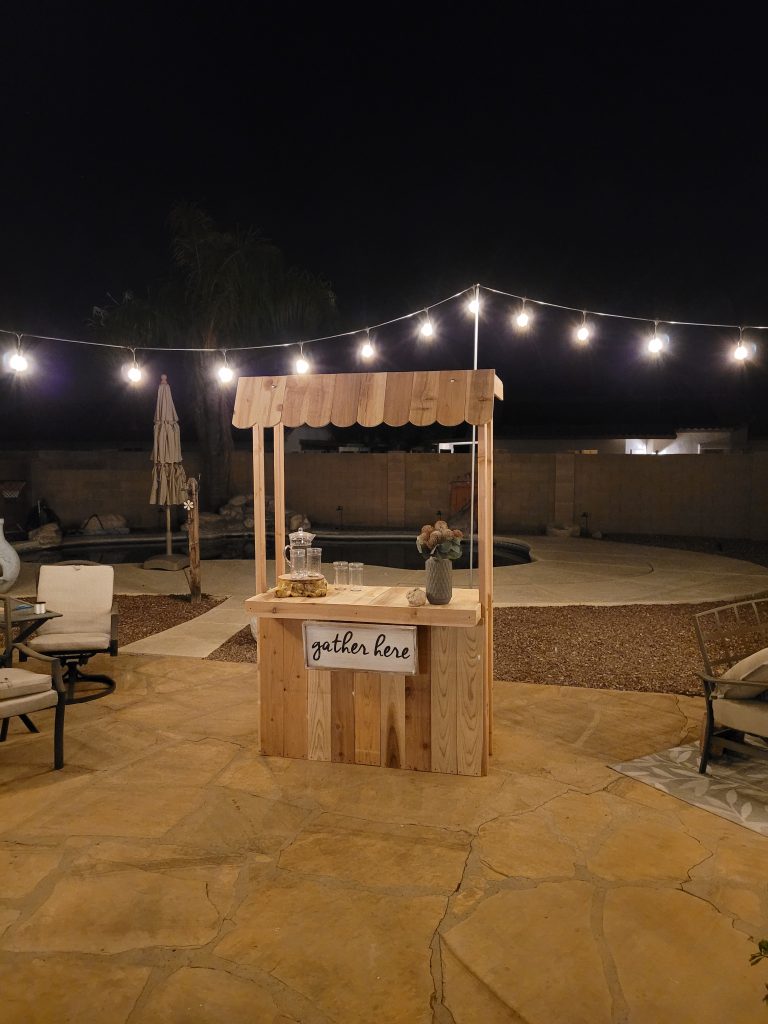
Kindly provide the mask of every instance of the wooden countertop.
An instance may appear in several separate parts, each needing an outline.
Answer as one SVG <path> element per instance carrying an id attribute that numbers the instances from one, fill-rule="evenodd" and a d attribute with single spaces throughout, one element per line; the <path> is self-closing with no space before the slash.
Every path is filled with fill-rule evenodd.
<path id="1" fill-rule="evenodd" d="M 274 589 L 245 600 L 246 610 L 253 616 L 273 618 L 332 621 L 353 621 L 388 624 L 469 627 L 477 625 L 482 617 L 478 589 L 454 588 L 451 603 L 443 606 L 427 604 L 420 607 L 411 607 L 407 601 L 408 587 L 367 586 L 358 591 L 336 589 L 329 584 L 327 596 L 320 598 L 276 598 Z"/>

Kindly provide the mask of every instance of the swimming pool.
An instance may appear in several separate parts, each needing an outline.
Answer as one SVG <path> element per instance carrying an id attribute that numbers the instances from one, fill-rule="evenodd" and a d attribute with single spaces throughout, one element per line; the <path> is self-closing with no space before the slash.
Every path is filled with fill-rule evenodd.
<path id="1" fill-rule="evenodd" d="M 366 564 L 405 569 L 422 569 L 425 563 L 415 547 L 415 538 L 400 534 L 346 533 L 342 534 L 318 534 L 315 543 L 323 549 L 323 566 L 329 566 L 335 560 L 360 561 Z M 49 564 L 72 559 L 81 559 L 108 564 L 138 563 L 165 550 L 165 540 L 158 537 L 149 538 L 134 534 L 132 537 L 106 538 L 86 542 L 80 538 L 66 538 L 62 547 L 25 552 L 20 555 L 22 561 L 40 564 Z M 254 543 L 252 535 L 201 539 L 201 558 L 206 559 L 254 559 Z M 529 546 L 521 541 L 497 541 L 494 545 L 494 567 L 530 563 Z M 464 542 L 461 558 L 453 563 L 454 568 L 469 568 L 469 548 Z M 187 552 L 186 539 L 174 540 L 174 552 Z M 274 557 L 272 542 L 268 538 L 267 558 Z M 476 545 L 473 563 L 477 564 Z"/>

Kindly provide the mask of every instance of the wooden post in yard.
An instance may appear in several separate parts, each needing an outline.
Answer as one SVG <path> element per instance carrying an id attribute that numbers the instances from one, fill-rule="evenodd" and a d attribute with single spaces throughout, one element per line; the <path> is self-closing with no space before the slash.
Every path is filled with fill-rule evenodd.
<path id="1" fill-rule="evenodd" d="M 190 564 L 187 575 L 191 596 L 191 604 L 197 604 L 201 602 L 201 576 L 199 530 L 199 511 L 198 486 L 196 478 L 189 478 L 187 484 L 187 495 L 192 507 L 188 509 L 188 536 Z"/>

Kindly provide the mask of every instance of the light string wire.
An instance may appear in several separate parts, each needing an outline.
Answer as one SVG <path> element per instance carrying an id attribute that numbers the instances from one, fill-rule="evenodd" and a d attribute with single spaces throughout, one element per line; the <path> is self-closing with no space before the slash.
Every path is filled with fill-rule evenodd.
<path id="1" fill-rule="evenodd" d="M 293 341 L 264 343 L 255 345 L 227 346 L 228 352 L 241 352 L 288 348 L 340 340 L 423 316 L 426 311 L 428 318 L 431 310 L 462 297 L 472 295 L 476 298 L 483 293 L 514 299 L 523 304 L 523 308 L 528 304 L 581 314 L 583 323 L 587 316 L 630 321 L 659 325 L 681 326 L 744 331 L 768 331 L 768 325 L 720 323 L 669 319 L 608 312 L 553 302 L 478 284 L 469 287 L 419 309 L 372 325 L 327 335 Z M 0 333 L 16 339 L 19 348 L 23 339 L 38 340 L 113 349 L 129 352 L 207 352 L 220 354 L 223 349 L 185 346 L 164 346 L 138 345 L 46 335 L 27 331 L 21 332 L 0 328 Z"/>

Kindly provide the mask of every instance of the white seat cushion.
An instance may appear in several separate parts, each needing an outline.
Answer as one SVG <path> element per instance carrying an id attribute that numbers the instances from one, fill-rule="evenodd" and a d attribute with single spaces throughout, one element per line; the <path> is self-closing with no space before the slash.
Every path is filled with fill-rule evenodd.
<path id="1" fill-rule="evenodd" d="M 27 641 L 27 645 L 40 652 L 47 653 L 66 651 L 108 651 L 111 636 L 107 633 L 95 632 L 46 632 Z"/>
<path id="2" fill-rule="evenodd" d="M 12 698 L 19 697 L 51 690 L 52 684 L 50 676 L 16 668 L 0 668 L 0 701 Z"/>
<path id="3" fill-rule="evenodd" d="M 108 565 L 42 565 L 40 571 L 37 594 L 37 601 L 46 603 L 50 610 L 61 613 L 61 617 L 47 621 L 37 631 L 38 636 L 54 633 L 109 633 L 111 626 L 111 610 L 113 601 L 114 569 Z"/>
<path id="4" fill-rule="evenodd" d="M 768 701 L 736 699 L 735 700 L 718 698 L 712 701 L 712 708 L 717 725 L 753 734 L 761 737 L 768 738 Z"/>
<path id="5" fill-rule="evenodd" d="M 741 660 L 725 672 L 720 678 L 716 691 L 717 695 L 732 700 L 753 700 L 768 691 L 768 647 Z M 754 686 L 726 685 L 727 680 L 749 681 L 753 683 L 758 682 L 765 682 L 765 686 L 762 690 Z"/>
<path id="6" fill-rule="evenodd" d="M 46 691 L 0 701 L 0 719 L 9 718 L 23 714 L 27 714 L 56 705 L 58 701 L 58 692 L 50 686 Z"/>

